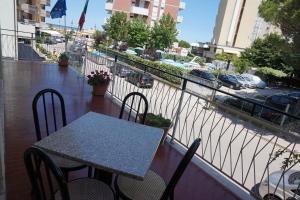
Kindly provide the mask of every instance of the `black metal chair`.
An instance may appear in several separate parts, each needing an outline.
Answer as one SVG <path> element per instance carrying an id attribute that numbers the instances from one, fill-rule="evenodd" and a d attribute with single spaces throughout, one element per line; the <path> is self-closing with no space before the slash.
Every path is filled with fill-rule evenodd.
<path id="1" fill-rule="evenodd" d="M 165 182 L 162 177 L 153 171 L 149 170 L 145 177 L 143 181 L 141 181 L 124 176 L 120 176 L 116 177 L 115 182 L 115 187 L 116 191 L 117 199 L 120 197 L 124 200 L 137 200 L 141 199 L 154 200 L 168 200 L 166 199 L 174 200 L 174 191 L 175 187 L 185 170 L 192 158 L 196 152 L 200 144 L 201 139 L 197 138 L 190 147 L 181 161 L 167 186 L 166 186 Z"/>
<path id="2" fill-rule="evenodd" d="M 50 133 L 49 120 L 50 120 L 48 115 L 47 108 L 47 94 L 49 94 L 51 98 L 51 107 L 49 112 L 52 112 L 53 118 L 54 127 L 54 131 L 57 131 L 59 127 L 58 126 L 59 119 L 56 115 L 55 101 L 55 97 L 57 97 L 59 101 L 60 105 L 61 117 L 62 122 L 61 124 L 63 127 L 67 125 L 66 114 L 64 100 L 61 94 L 57 91 L 53 89 L 44 89 L 37 93 L 33 100 L 32 106 L 33 112 L 34 121 L 36 132 L 37 141 L 40 141 L 42 138 L 41 124 L 39 119 L 38 104 L 41 97 L 42 99 L 42 105 L 43 115 L 45 119 L 46 136 L 47 135 L 48 137 Z M 68 172 L 82 169 L 86 167 L 86 166 L 81 164 L 81 163 L 73 161 L 51 154 L 51 157 L 58 166 L 60 167 L 68 181 Z M 90 169 L 89 171 L 89 177 L 90 175 Z"/>
<path id="3" fill-rule="evenodd" d="M 132 92 L 132 93 L 127 94 L 123 101 L 120 114 L 119 117 L 121 120 L 123 117 L 125 108 L 128 108 L 128 115 L 127 120 L 130 121 L 133 110 L 136 114 L 134 118 L 134 120 L 136 123 L 139 117 L 139 122 L 142 124 L 144 124 L 148 110 L 148 102 L 146 97 L 142 94 L 138 92 Z M 142 112 L 140 112 L 142 100 L 143 100 L 144 104 L 144 111 Z M 134 109 L 134 106 L 135 100 L 138 105 L 136 109 Z M 126 102 L 130 100 L 131 97 L 131 103 L 130 101 L 128 105 Z"/>
<path id="4" fill-rule="evenodd" d="M 95 200 L 93 199 L 102 200 L 111 200 L 115 199 L 115 195 L 111 187 L 104 183 L 98 180 L 89 178 L 83 178 L 74 180 L 68 183 L 59 167 L 57 167 L 50 157 L 40 149 L 31 147 L 25 151 L 24 156 L 24 160 L 26 168 L 32 187 L 33 195 L 36 199 L 41 200 L 45 200 L 49 199 L 54 200 L 70 200 L 74 199 Z"/>

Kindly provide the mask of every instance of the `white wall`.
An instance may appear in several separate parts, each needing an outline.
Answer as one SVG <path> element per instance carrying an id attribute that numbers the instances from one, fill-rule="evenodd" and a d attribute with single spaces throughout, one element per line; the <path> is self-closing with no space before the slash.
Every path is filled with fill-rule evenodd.
<path id="1" fill-rule="evenodd" d="M 15 0 L 0 0 L 0 25 L 1 29 L 15 30 L 15 9 L 14 4 Z M 2 34 L 1 43 L 2 56 L 5 57 L 17 58 L 16 51 L 16 43 L 16 38 L 14 34 L 14 31 L 1 30 L 1 36 Z"/>

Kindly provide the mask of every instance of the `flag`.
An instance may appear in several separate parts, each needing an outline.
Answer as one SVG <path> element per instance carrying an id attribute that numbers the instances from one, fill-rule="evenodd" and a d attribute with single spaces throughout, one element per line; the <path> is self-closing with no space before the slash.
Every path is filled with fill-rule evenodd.
<path id="1" fill-rule="evenodd" d="M 79 21 L 79 25 L 80 31 L 82 30 L 85 20 L 85 16 L 86 14 L 89 1 L 90 0 L 86 0 L 86 2 L 83 10 Z"/>
<path id="2" fill-rule="evenodd" d="M 66 15 L 66 9 L 67 11 L 66 4 L 66 0 L 58 0 L 52 9 L 50 13 L 52 19 L 53 18 L 61 18 L 61 17 Z"/>

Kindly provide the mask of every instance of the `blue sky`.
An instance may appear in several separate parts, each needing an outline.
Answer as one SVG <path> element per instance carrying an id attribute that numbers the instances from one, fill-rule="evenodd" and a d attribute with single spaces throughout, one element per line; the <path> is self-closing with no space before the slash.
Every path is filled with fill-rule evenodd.
<path id="1" fill-rule="evenodd" d="M 211 40 L 219 3 L 220 0 L 182 0 L 186 2 L 186 10 L 180 11 L 180 15 L 184 16 L 184 21 L 180 24 L 177 25 L 177 27 L 180 31 L 178 38 L 186 40 L 190 42 L 207 42 Z M 106 12 L 104 8 L 106 0 L 90 0 L 85 23 L 84 28 L 88 28 L 95 27 L 100 30 L 106 16 Z M 73 26 L 78 26 L 78 22 L 86 0 L 67 0 L 67 25 L 71 25 L 73 20 Z M 53 20 L 49 18 L 47 22 L 64 25 L 63 19 L 55 19 Z M 47 8 L 49 12 L 57 0 L 51 0 L 51 6 Z"/>

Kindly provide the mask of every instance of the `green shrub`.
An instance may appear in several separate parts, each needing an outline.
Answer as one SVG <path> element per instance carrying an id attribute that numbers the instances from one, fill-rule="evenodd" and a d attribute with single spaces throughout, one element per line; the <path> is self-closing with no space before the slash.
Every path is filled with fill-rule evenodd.
<path id="1" fill-rule="evenodd" d="M 287 77 L 289 75 L 284 72 L 280 70 L 272 69 L 274 68 L 264 67 L 260 67 L 262 68 L 258 68 L 257 72 L 256 70 L 256 75 L 260 76 L 263 80 L 270 82 L 271 81 L 276 80 Z"/>
<path id="2" fill-rule="evenodd" d="M 156 115 L 152 113 L 148 113 L 146 116 L 145 123 L 145 125 L 161 128 L 163 128 L 170 127 L 172 123 L 170 119 L 163 118 L 161 114 L 157 115 Z"/>
<path id="3" fill-rule="evenodd" d="M 134 55 L 129 55 L 123 52 L 119 52 L 114 50 L 108 49 L 107 49 L 102 45 L 98 45 L 97 51 L 98 50 L 106 53 L 110 56 L 113 57 L 118 54 L 118 60 L 132 66 L 142 70 L 145 70 L 150 73 L 170 82 L 177 85 L 181 84 L 181 78 L 178 78 L 172 75 L 174 75 L 181 76 L 187 73 L 187 70 L 167 64 L 162 64 L 158 61 L 152 61 L 144 59 Z M 158 70 L 161 70 L 168 73 L 164 73 Z M 169 73 L 171 74 L 166 74 Z"/>
<path id="4" fill-rule="evenodd" d="M 236 74 L 232 71 L 220 70 L 209 70 L 211 71 L 208 71 L 216 76 L 219 74 L 225 75 L 232 74 Z"/>

